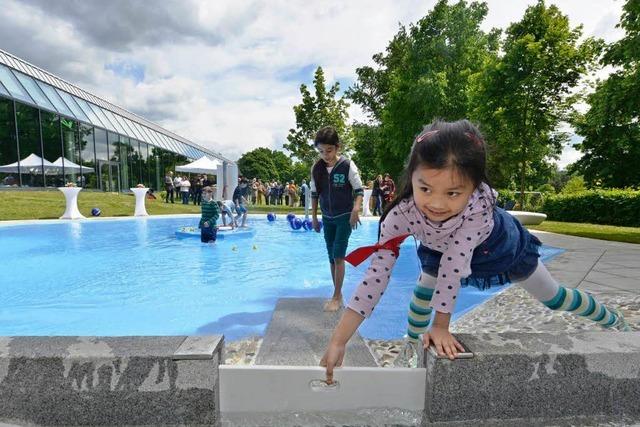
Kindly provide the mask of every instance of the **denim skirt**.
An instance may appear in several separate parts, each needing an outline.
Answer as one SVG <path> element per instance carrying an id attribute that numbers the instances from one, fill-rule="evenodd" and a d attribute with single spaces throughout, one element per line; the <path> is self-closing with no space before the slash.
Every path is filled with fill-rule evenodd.
<path id="1" fill-rule="evenodd" d="M 461 280 L 461 286 L 473 286 L 481 290 L 511 282 L 526 280 L 537 268 L 541 241 L 521 225 L 517 219 L 501 208 L 496 206 L 493 211 L 494 227 L 489 237 L 474 250 L 471 262 L 471 275 Z M 423 272 L 437 278 L 442 253 L 420 244 L 418 250 L 418 254 Z"/>

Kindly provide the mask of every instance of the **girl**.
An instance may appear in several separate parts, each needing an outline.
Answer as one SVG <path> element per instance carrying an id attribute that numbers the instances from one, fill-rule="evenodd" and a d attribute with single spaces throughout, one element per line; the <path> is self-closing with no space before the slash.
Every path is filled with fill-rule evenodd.
<path id="1" fill-rule="evenodd" d="M 539 260 L 540 241 L 526 230 L 514 217 L 495 206 L 496 192 L 487 185 L 485 144 L 479 131 L 469 121 L 437 122 L 428 127 L 415 139 L 405 172 L 403 187 L 398 197 L 388 206 L 380 220 L 378 245 L 357 249 L 345 259 L 355 266 L 375 252 L 372 262 L 336 328 L 321 362 L 326 367 L 327 383 L 332 382 L 333 368 L 342 364 L 346 343 L 363 320 L 370 315 L 386 287 L 402 241 L 411 234 L 421 243 L 418 253 L 422 269 L 410 306 L 408 324 L 408 339 L 416 345 L 421 334 L 424 348 L 433 342 L 439 355 L 446 355 L 452 359 L 464 349 L 449 332 L 449 322 L 460 287 L 471 285 L 484 289 L 510 281 L 516 282 L 550 309 L 568 311 L 590 318 L 603 326 L 624 330 L 629 329 L 621 314 L 602 305 L 591 295 L 577 289 L 567 289 L 558 284 Z M 428 331 L 432 310 L 436 310 L 433 323 Z"/>
<path id="2" fill-rule="evenodd" d="M 340 141 L 335 128 L 328 126 L 318 130 L 315 140 L 315 145 L 321 157 L 314 165 L 311 172 L 312 177 L 310 186 L 312 198 L 312 223 L 315 231 L 320 233 L 320 227 L 317 216 L 318 202 L 320 200 L 324 230 L 324 236 L 329 257 L 330 267 L 334 288 L 333 298 L 324 305 L 324 311 L 336 311 L 342 306 L 342 296 L 341 291 L 345 270 L 344 259 L 351 231 L 356 228 L 359 221 L 359 214 L 364 193 L 356 165 L 351 161 L 339 155 Z"/>

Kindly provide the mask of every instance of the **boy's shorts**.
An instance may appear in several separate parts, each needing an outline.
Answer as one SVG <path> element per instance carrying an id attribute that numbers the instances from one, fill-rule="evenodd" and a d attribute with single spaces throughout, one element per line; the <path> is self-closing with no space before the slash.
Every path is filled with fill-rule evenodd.
<path id="1" fill-rule="evenodd" d="M 333 264 L 336 258 L 337 259 L 345 258 L 349 239 L 352 229 L 349 221 L 350 219 L 350 214 L 346 214 L 341 216 L 332 218 L 322 217 L 324 234 L 328 254 L 330 263 Z"/>
<path id="2" fill-rule="evenodd" d="M 215 242 L 217 238 L 217 227 L 213 226 L 212 228 L 211 226 L 207 227 L 203 226 L 201 229 L 201 242 L 206 243 L 210 242 L 211 241 Z"/>
<path id="3" fill-rule="evenodd" d="M 236 207 L 236 212 L 240 215 L 246 213 L 247 213 L 247 209 L 245 205 L 243 204 L 237 204 Z"/>

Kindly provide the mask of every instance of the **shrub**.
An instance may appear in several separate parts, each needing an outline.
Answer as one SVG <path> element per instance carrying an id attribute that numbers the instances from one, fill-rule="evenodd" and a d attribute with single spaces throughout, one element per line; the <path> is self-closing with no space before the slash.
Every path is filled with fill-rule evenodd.
<path id="1" fill-rule="evenodd" d="M 612 190 L 584 190 L 579 192 L 567 194 L 563 193 L 545 198 L 542 211 L 547 214 L 549 220 L 571 222 L 600 224 L 636 227 L 640 226 L 640 191 L 625 189 L 616 189 Z"/>

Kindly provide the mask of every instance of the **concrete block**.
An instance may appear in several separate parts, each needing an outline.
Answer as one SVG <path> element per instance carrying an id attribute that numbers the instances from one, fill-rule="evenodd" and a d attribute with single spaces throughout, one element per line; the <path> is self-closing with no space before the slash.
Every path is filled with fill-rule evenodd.
<path id="1" fill-rule="evenodd" d="M 427 351 L 425 361 L 427 372 L 425 409 L 427 418 L 432 421 L 462 421 L 500 419 L 556 419 L 581 416 L 618 418 L 638 415 L 640 396 L 640 333 L 605 332 L 568 333 L 536 333 L 458 334 L 468 349 L 474 353 L 474 358 L 450 360 L 437 358 Z"/>
<path id="2" fill-rule="evenodd" d="M 180 353 L 189 360 L 174 360 L 175 354 L 186 337 L 0 337 L 0 421 L 49 425 L 105 425 L 215 424 L 219 418 L 219 377 L 218 368 L 221 358 L 222 338 L 218 337 L 199 338 L 201 344 L 207 344 L 212 351 L 208 359 L 203 359 L 201 350 L 196 354 L 200 359 L 189 359 L 186 351 Z"/>

